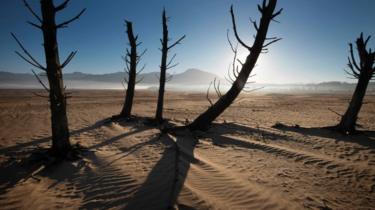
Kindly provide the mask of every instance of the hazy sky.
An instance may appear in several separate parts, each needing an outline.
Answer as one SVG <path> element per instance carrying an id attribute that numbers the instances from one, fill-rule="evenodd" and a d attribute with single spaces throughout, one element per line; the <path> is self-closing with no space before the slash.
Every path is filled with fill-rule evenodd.
<path id="1" fill-rule="evenodd" d="M 67 9 L 59 13 L 58 20 L 64 20 L 76 14 L 82 8 L 87 8 L 86 13 L 77 21 L 73 23 L 67 28 L 59 31 L 59 42 L 61 61 L 72 50 L 79 50 L 76 56 L 64 72 L 106 73 L 123 71 L 124 64 L 121 58 L 128 43 L 125 32 L 124 19 L 132 21 L 135 32 L 139 34 L 140 39 L 143 43 L 140 47 L 149 49 L 142 61 L 147 64 L 145 72 L 157 71 L 160 61 L 159 40 L 161 36 L 161 13 L 164 5 L 170 18 L 169 25 L 170 36 L 175 39 L 184 34 L 187 36 L 183 43 L 174 48 L 171 53 L 177 53 L 176 61 L 180 63 L 171 73 L 178 73 L 190 68 L 197 68 L 214 73 L 220 76 L 224 76 L 232 56 L 226 37 L 226 31 L 231 28 L 229 11 L 230 5 L 234 5 L 240 36 L 250 44 L 253 40 L 254 29 L 249 23 L 249 18 L 259 20 L 259 14 L 256 5 L 261 0 L 105 0 L 73 0 Z M 254 72 L 258 75 L 253 79 L 260 83 L 303 83 L 338 80 L 347 80 L 343 70 L 346 66 L 348 50 L 348 42 L 355 41 L 360 32 L 375 36 L 375 0 L 279 0 L 277 8 L 284 8 L 283 14 L 277 19 L 282 23 L 271 23 L 269 36 L 282 36 L 283 40 L 271 46 L 268 54 L 262 54 L 257 66 Z M 36 21 L 23 5 L 21 0 L 2 0 L 0 11 L 0 71 L 21 72 L 29 72 L 32 67 L 13 54 L 19 48 L 11 37 L 9 32 L 14 32 L 34 56 L 38 58 L 43 62 L 42 33 L 26 23 L 27 20 Z M 29 0 L 32 6 L 39 12 L 39 0 Z M 375 48 L 375 42 L 372 38 L 369 44 L 371 48 Z M 55 1 L 56 5 L 62 1 Z"/>

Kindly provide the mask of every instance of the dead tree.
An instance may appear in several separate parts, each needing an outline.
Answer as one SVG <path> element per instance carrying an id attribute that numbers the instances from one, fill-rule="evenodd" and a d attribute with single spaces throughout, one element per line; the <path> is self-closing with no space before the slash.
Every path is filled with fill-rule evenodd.
<path id="1" fill-rule="evenodd" d="M 375 60 L 375 52 L 370 51 L 372 49 L 366 50 L 367 44 L 371 36 L 369 36 L 364 40 L 362 32 L 359 37 L 356 41 L 356 44 L 358 53 L 359 63 L 357 62 L 353 51 L 353 46 L 351 42 L 349 45 L 350 56 L 348 56 L 348 66 L 350 70 L 345 72 L 353 78 L 358 80 L 356 87 L 349 105 L 345 113 L 342 117 L 340 123 L 334 128 L 339 131 L 346 134 L 353 134 L 356 130 L 356 123 L 358 116 L 360 110 L 363 103 L 363 99 L 365 95 L 367 87 L 374 74 L 375 68 L 374 64 Z"/>
<path id="2" fill-rule="evenodd" d="M 238 42 L 242 47 L 246 48 L 249 52 L 245 62 L 243 63 L 237 60 L 242 67 L 239 71 L 236 66 L 232 69 L 235 73 L 231 88 L 223 95 L 217 85 L 215 89 L 219 97 L 219 99 L 213 104 L 203 113 L 195 119 L 192 123 L 186 126 L 191 130 L 207 130 L 209 126 L 224 110 L 230 106 L 243 89 L 255 65 L 260 54 L 267 52 L 267 47 L 272 44 L 280 40 L 280 38 L 275 37 L 267 38 L 268 29 L 271 21 L 276 21 L 275 18 L 282 13 L 282 9 L 275 12 L 277 0 L 268 0 L 270 1 L 263 0 L 262 5 L 258 5 L 258 9 L 261 14 L 261 17 L 259 27 L 256 21 L 251 21 L 256 31 L 255 39 L 252 46 L 247 45 L 239 36 L 237 29 L 232 6 L 230 10 L 234 34 Z M 233 52 L 237 53 L 230 42 Z"/>
<path id="3" fill-rule="evenodd" d="M 34 27 L 41 30 L 43 34 L 44 44 L 44 50 L 46 66 L 41 65 L 25 48 L 13 33 L 12 35 L 22 50 L 24 54 L 16 52 L 21 58 L 33 66 L 45 72 L 48 78 L 49 86 L 45 85 L 36 73 L 32 71 L 38 80 L 49 94 L 48 98 L 49 98 L 51 114 L 52 140 L 52 153 L 57 156 L 65 156 L 70 151 L 71 147 L 69 139 L 69 132 L 67 115 L 66 110 L 66 101 L 67 95 L 63 81 L 62 71 L 74 57 L 77 51 L 71 52 L 62 64 L 60 62 L 59 52 L 57 40 L 57 30 L 61 28 L 65 28 L 72 22 L 78 19 L 84 13 L 85 9 L 81 10 L 78 14 L 70 19 L 60 23 L 56 23 L 55 19 L 56 13 L 65 9 L 70 0 L 66 0 L 57 6 L 54 5 L 53 0 L 40 0 L 42 17 L 40 17 L 31 7 L 26 0 L 23 1 L 26 7 L 37 20 L 40 23 L 27 22 Z"/>
<path id="4" fill-rule="evenodd" d="M 178 63 L 174 64 L 173 63 L 174 57 L 175 59 L 176 54 L 175 53 L 167 63 L 168 55 L 169 50 L 176 46 L 178 44 L 185 38 L 185 35 L 178 39 L 177 41 L 170 45 L 168 45 L 169 40 L 168 33 L 167 19 L 165 10 L 164 8 L 162 15 L 163 34 L 163 38 L 161 39 L 160 40 L 162 46 L 161 50 L 162 54 L 161 59 L 160 72 L 159 83 L 160 81 L 159 88 L 157 107 L 155 117 L 155 119 L 157 123 L 161 123 L 163 120 L 163 109 L 164 101 L 165 83 L 171 80 L 172 76 L 167 77 L 166 79 L 166 71 L 178 65 Z"/>
<path id="5" fill-rule="evenodd" d="M 125 83 L 127 83 L 126 93 L 124 105 L 120 114 L 113 117 L 116 118 L 130 119 L 133 102 L 135 87 L 136 84 L 142 81 L 143 78 L 137 80 L 137 76 L 142 72 L 145 67 L 145 65 L 137 72 L 137 66 L 139 63 L 146 50 L 145 50 L 140 54 L 137 53 L 137 47 L 143 43 L 137 42 L 138 38 L 138 35 L 134 36 L 132 22 L 128 21 L 125 21 L 127 30 L 127 35 L 129 40 L 130 50 L 126 48 L 126 53 L 123 57 L 126 66 L 125 71 L 127 75 L 124 79 L 123 85 L 125 86 Z"/>

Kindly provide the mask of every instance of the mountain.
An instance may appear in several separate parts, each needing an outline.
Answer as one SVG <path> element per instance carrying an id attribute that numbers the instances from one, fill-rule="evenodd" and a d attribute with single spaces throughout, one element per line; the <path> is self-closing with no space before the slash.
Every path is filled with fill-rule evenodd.
<path id="1" fill-rule="evenodd" d="M 123 89 L 121 82 L 126 75 L 125 72 L 117 72 L 105 74 L 89 74 L 78 72 L 64 74 L 64 82 L 68 88 L 73 89 Z M 280 93 L 287 92 L 300 92 L 323 93 L 352 92 L 357 84 L 351 83 L 335 81 L 330 81 L 313 84 L 260 84 L 258 83 L 252 84 L 250 88 L 264 88 L 259 91 L 264 92 Z M 175 90 L 206 91 L 210 82 L 214 80 L 215 77 L 222 81 L 221 90 L 224 91 L 229 88 L 228 83 L 223 79 L 214 74 L 197 69 L 187 69 L 186 71 L 178 74 L 174 74 L 171 81 L 167 83 L 167 88 Z M 31 73 L 21 73 L 1 72 L 0 70 L 0 88 L 14 88 L 19 89 L 26 88 L 41 88 L 41 86 Z M 152 72 L 148 73 L 139 74 L 139 78 L 144 78 L 139 84 L 135 88 L 144 89 L 157 90 L 159 82 L 158 78 L 159 74 L 158 72 Z M 367 92 L 375 93 L 375 83 L 370 83 Z M 46 77 L 42 75 L 39 77 L 46 83 Z"/>
<path id="2" fill-rule="evenodd" d="M 189 69 L 184 72 L 179 74 L 177 74 L 173 75 L 172 80 L 169 82 L 172 84 L 209 84 L 215 77 L 221 79 L 217 75 L 207 72 L 197 69 Z"/>
<path id="3" fill-rule="evenodd" d="M 64 81 L 68 87 L 79 88 L 86 88 L 88 84 L 91 88 L 96 86 L 100 87 L 111 84 L 114 88 L 121 87 L 121 82 L 126 75 L 125 72 L 117 72 L 105 74 L 88 74 L 80 72 L 73 72 L 64 74 Z M 21 73 L 1 72 L 0 70 L 0 88 L 38 88 L 39 84 L 35 78 L 31 73 Z M 217 75 L 200 70 L 196 69 L 189 69 L 184 72 L 178 74 L 174 74 L 171 81 L 167 84 L 200 85 L 206 85 L 216 77 L 218 77 Z M 139 75 L 138 78 L 143 78 L 140 84 L 147 85 L 152 85 L 156 86 L 159 82 L 158 78 L 159 76 L 159 72 L 151 72 L 149 73 L 144 73 Z M 46 82 L 46 76 L 41 75 L 42 80 Z M 167 74 L 168 78 L 171 74 Z"/>

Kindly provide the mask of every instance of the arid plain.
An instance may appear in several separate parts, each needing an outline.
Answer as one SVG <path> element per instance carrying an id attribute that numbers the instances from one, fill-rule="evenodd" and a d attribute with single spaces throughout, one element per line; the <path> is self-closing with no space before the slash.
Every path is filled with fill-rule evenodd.
<path id="1" fill-rule="evenodd" d="M 147 124 L 147 117 L 153 117 L 155 112 L 157 92 L 137 90 L 134 103 L 134 113 L 138 118 L 132 122 L 112 122 L 107 118 L 120 112 L 124 96 L 122 91 L 110 90 L 73 91 L 72 98 L 68 99 L 68 113 L 72 143 L 78 143 L 85 148 L 81 159 L 73 162 L 64 161 L 57 164 L 33 165 L 31 153 L 50 146 L 50 116 L 47 99 L 33 95 L 31 90 L 0 90 L 0 209 L 165 209 L 171 206 L 180 209 L 375 209 L 375 95 L 367 95 L 358 121 L 364 133 L 352 136 L 345 136 L 320 128 L 338 123 L 340 117 L 328 109 L 344 113 L 351 94 L 265 94 L 261 93 L 243 94 L 224 113 L 207 132 L 197 132 L 179 131 L 172 134 L 161 134 L 159 129 Z M 167 92 L 165 104 L 165 116 L 173 124 L 180 125 L 192 120 L 209 106 L 204 93 Z M 177 142 L 178 151 L 173 142 Z"/>

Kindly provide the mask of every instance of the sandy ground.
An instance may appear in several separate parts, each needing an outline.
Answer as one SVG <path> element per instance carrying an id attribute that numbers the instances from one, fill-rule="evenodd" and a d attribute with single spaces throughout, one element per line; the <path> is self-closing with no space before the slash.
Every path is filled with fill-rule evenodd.
<path id="1" fill-rule="evenodd" d="M 358 119 L 363 130 L 371 130 L 359 135 L 348 137 L 317 128 L 336 124 L 339 117 L 328 109 L 332 109 L 340 113 L 344 112 L 350 95 L 288 95 L 274 94 L 242 95 L 217 121 L 208 132 L 193 132 L 183 131 L 162 136 L 158 129 L 145 125 L 141 119 L 135 122 L 111 122 L 105 119 L 120 112 L 124 94 L 120 91 L 74 91 L 68 107 L 72 143 L 79 143 L 87 148 L 83 159 L 73 162 L 66 161 L 50 165 L 33 164 L 30 154 L 50 146 L 50 128 L 48 104 L 46 99 L 34 96 L 31 91 L 19 90 L 0 90 L 0 209 L 167 209 L 171 204 L 180 209 L 375 209 L 375 132 L 375 101 L 375 96 L 366 96 L 366 102 Z M 209 105 L 202 93 L 168 93 L 166 97 L 165 116 L 177 125 L 193 119 Z M 137 92 L 133 112 L 140 117 L 152 117 L 155 110 L 156 92 Z M 281 122 L 286 126 L 272 127 L 276 122 Z"/>

